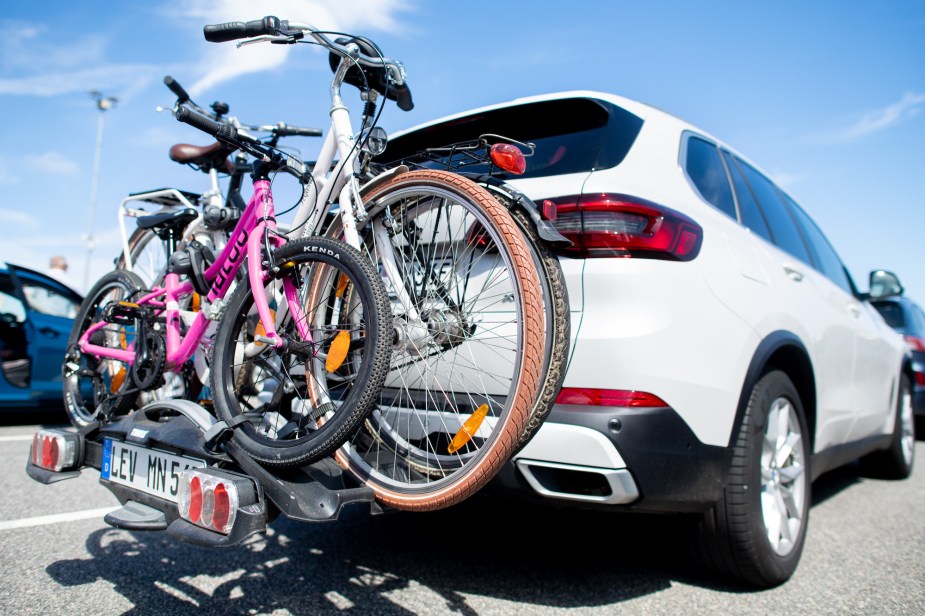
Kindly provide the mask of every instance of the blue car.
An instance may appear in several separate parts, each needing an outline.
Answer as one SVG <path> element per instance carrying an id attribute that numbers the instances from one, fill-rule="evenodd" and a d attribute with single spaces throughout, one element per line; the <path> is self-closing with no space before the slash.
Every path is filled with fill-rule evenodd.
<path id="1" fill-rule="evenodd" d="M 62 362 L 73 323 L 82 299 L 80 294 L 47 275 L 19 266 L 8 264 L 0 267 L 0 409 L 6 411 L 62 408 Z"/>

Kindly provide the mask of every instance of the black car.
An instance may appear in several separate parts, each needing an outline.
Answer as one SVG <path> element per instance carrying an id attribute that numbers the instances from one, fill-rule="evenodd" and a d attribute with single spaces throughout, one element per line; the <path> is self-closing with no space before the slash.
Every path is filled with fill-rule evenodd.
<path id="1" fill-rule="evenodd" d="M 913 389 L 913 407 L 916 414 L 925 416 L 925 313 L 922 308 L 909 298 L 902 295 L 895 295 L 885 298 L 871 300 L 872 304 L 880 313 L 888 324 L 899 333 L 903 335 L 911 350 L 913 361 L 914 378 Z"/>

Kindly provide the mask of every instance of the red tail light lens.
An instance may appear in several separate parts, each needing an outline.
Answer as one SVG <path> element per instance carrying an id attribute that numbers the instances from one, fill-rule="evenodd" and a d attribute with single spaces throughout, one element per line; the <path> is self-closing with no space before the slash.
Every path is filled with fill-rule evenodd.
<path id="1" fill-rule="evenodd" d="M 921 386 L 925 386 L 925 373 L 919 372 L 914 372 L 914 377 L 917 385 Z"/>
<path id="2" fill-rule="evenodd" d="M 627 390 L 618 390 L 587 388 L 562 388 L 556 400 L 556 404 L 584 405 L 593 406 L 636 407 L 666 407 L 669 405 L 656 395 L 646 392 Z"/>
<path id="3" fill-rule="evenodd" d="M 179 474 L 178 509 L 180 517 L 203 528 L 224 534 L 230 533 L 234 525 L 241 499 L 237 482 L 242 480 L 222 477 L 203 470 L 188 469 Z"/>
<path id="4" fill-rule="evenodd" d="M 77 468 L 77 458 L 79 443 L 79 436 L 75 434 L 53 430 L 39 430 L 33 437 L 31 460 L 33 464 L 47 470 L 57 472 Z"/>
<path id="5" fill-rule="evenodd" d="M 905 340 L 914 351 L 925 352 L 925 339 L 916 336 L 910 335 L 903 335 Z"/>
<path id="6" fill-rule="evenodd" d="M 491 161 L 498 167 L 503 170 L 519 176 L 524 173 L 526 168 L 525 156 L 519 148 L 512 144 L 506 143 L 498 143 L 491 146 L 489 153 Z"/>
<path id="7" fill-rule="evenodd" d="M 556 216 L 554 225 L 562 234 L 573 242 L 572 246 L 562 251 L 564 255 L 582 258 L 635 257 L 690 261 L 699 254 L 703 236 L 702 228 L 687 216 L 663 206 L 625 195 L 596 193 L 548 200 L 555 204 Z"/>

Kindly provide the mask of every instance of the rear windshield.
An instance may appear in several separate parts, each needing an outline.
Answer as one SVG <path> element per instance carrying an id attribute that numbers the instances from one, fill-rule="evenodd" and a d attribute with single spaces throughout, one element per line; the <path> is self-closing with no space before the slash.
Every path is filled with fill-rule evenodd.
<path id="1" fill-rule="evenodd" d="M 424 128 L 391 140 L 378 162 L 393 164 L 414 159 L 415 154 L 423 149 L 476 140 L 483 134 L 494 134 L 537 145 L 535 154 L 527 159 L 526 173 L 516 177 L 496 170 L 494 175 L 504 178 L 510 177 L 529 178 L 583 172 L 614 167 L 624 159 L 640 131 L 643 122 L 641 118 L 608 102 L 586 98 L 574 98 L 539 102 L 492 110 Z M 488 165 L 466 166 L 466 172 L 483 173 L 489 172 Z M 417 161 L 421 167 L 440 167 L 439 163 Z"/>

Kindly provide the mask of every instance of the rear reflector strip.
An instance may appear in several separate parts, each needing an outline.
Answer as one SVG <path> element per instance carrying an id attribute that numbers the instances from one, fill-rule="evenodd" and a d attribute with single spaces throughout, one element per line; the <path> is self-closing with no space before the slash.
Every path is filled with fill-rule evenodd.
<path id="1" fill-rule="evenodd" d="M 627 390 L 618 390 L 587 388 L 562 388 L 556 400 L 557 404 L 597 406 L 629 407 L 633 408 L 640 407 L 666 407 L 669 405 L 656 395 L 646 392 Z"/>

